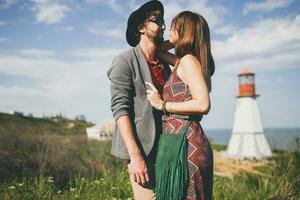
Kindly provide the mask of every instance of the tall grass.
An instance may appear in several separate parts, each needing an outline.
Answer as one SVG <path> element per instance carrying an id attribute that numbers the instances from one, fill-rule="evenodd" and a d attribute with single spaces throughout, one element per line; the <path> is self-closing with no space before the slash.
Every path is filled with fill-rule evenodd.
<path id="1" fill-rule="evenodd" d="M 63 186 L 57 185 L 58 177 L 48 177 L 42 176 L 30 178 L 25 176 L 22 180 L 6 182 L 0 185 L 0 199 L 20 199 L 24 200 L 35 199 L 108 199 L 132 199 L 133 197 L 128 175 L 126 168 L 117 168 L 113 173 L 108 168 L 101 172 L 91 177 L 86 177 L 76 176 L 70 183 Z M 284 153 L 275 158 L 276 166 L 263 176 L 246 173 L 236 176 L 232 179 L 223 177 L 215 176 L 214 181 L 214 200 L 250 200 L 257 199 L 284 200 L 288 199 L 295 200 L 300 198 L 299 156 L 299 152 L 293 153 Z"/>
<path id="2" fill-rule="evenodd" d="M 85 199 L 83 200 L 92 199 L 98 200 L 101 199 L 132 199 L 132 193 L 131 186 L 129 181 L 128 174 L 126 170 L 118 170 L 114 173 L 103 173 L 97 177 L 91 178 L 80 177 L 76 177 L 68 186 L 61 188 L 57 187 L 55 183 L 56 181 L 56 177 L 38 177 L 30 179 L 27 178 L 20 182 L 15 181 L 8 183 L 0 185 L 0 198 L 4 200 L 11 200 L 9 199 L 18 200 L 47 199 L 60 199 L 64 200 L 75 199 Z"/>
<path id="3" fill-rule="evenodd" d="M 286 200 L 288 199 L 293 200 L 300 199 L 300 152 L 283 152 L 275 156 L 272 160 L 274 160 L 275 164 L 274 166 L 266 166 L 260 169 L 263 173 L 263 175 L 260 175 L 248 173 L 244 173 L 231 179 L 222 177 L 215 177 L 214 184 L 214 199 L 219 200 L 227 199 L 234 200 L 238 200 L 243 199 L 247 200 L 258 199 Z"/>
<path id="4" fill-rule="evenodd" d="M 5 126 L 0 119 L 0 123 L 0 199 L 8 200 L 62 199 L 60 200 L 79 199 L 132 199 L 133 197 L 125 161 L 117 159 L 110 155 L 110 142 L 87 141 L 84 128 L 89 125 L 81 122 L 80 126 L 75 124 L 72 128 L 67 124 L 71 123 L 65 119 L 55 122 L 51 119 L 42 119 L 42 121 L 34 121 L 38 119 L 17 118 L 13 119 L 5 118 L 6 122 Z M 235 200 L 270 199 L 274 200 L 285 199 L 300 199 L 300 151 L 293 152 L 278 152 L 272 159 L 274 164 L 272 165 L 258 168 L 262 175 L 247 173 L 240 174 L 232 179 L 223 177 L 215 176 L 214 181 L 214 200 L 221 200 L 226 199 Z M 224 150 L 225 146 L 213 145 L 214 150 Z M 64 131 L 55 132 L 56 128 L 52 126 L 61 126 Z M 0 114 L 1 119 L 7 117 Z M 72 130 L 74 126 L 78 128 Z"/>
<path id="5" fill-rule="evenodd" d="M 121 168 L 125 166 L 124 161 L 116 159 L 110 155 L 110 142 L 88 142 L 84 135 L 69 136 L 51 135 L 40 135 L 40 136 L 28 134 L 19 135 L 17 134 L 2 134 L 0 137 L 0 156 L 1 160 L 0 165 L 0 181 L 11 180 L 24 177 L 25 176 L 56 176 L 58 179 L 58 183 L 67 184 L 69 180 L 80 174 L 82 176 L 91 177 L 98 173 L 107 170 L 113 171 Z"/>

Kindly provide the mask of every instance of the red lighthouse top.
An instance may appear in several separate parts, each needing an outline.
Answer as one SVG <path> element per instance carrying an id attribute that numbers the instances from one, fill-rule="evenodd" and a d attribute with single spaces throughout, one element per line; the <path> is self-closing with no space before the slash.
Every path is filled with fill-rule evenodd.
<path id="1" fill-rule="evenodd" d="M 260 96 L 255 93 L 255 74 L 249 70 L 245 69 L 238 75 L 239 81 L 239 95 L 236 97 L 255 97 Z"/>

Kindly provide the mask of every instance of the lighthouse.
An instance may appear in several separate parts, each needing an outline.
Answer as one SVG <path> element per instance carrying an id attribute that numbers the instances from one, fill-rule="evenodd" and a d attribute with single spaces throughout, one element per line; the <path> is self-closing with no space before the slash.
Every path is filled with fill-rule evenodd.
<path id="1" fill-rule="evenodd" d="M 239 93 L 237 97 L 237 103 L 232 134 L 226 153 L 227 157 L 235 159 L 242 159 L 247 158 L 254 159 L 261 159 L 272 156 L 271 150 L 267 140 L 263 132 L 263 128 L 260 117 L 258 106 L 256 99 L 259 95 L 255 92 L 255 74 L 248 70 L 244 70 L 238 75 L 239 85 Z"/>

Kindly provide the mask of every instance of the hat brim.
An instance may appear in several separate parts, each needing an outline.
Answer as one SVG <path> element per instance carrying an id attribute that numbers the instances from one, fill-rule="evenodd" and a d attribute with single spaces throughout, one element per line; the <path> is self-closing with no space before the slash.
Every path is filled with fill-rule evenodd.
<path id="1" fill-rule="evenodd" d="M 164 8 L 161 2 L 156 0 L 152 0 L 154 1 L 150 1 L 144 4 L 139 8 L 133 12 L 131 14 L 129 17 L 127 22 L 126 37 L 127 42 L 130 46 L 135 47 L 138 43 L 139 42 L 136 36 L 138 27 L 146 20 L 146 13 L 150 11 L 159 10 L 161 13 L 163 17 L 164 13 Z"/>

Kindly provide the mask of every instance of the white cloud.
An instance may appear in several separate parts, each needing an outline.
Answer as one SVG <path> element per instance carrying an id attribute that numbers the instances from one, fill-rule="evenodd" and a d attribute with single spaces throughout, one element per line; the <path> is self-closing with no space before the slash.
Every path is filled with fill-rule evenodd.
<path id="1" fill-rule="evenodd" d="M 230 35 L 234 32 L 238 30 L 238 27 L 231 25 L 225 25 L 223 26 L 215 27 L 213 30 L 214 32 L 219 34 L 226 35 Z"/>
<path id="2" fill-rule="evenodd" d="M 281 72 L 287 72 L 287 70 L 279 71 L 270 73 L 261 71 L 253 70 L 256 75 L 256 92 L 261 95 L 257 100 L 260 111 L 263 127 L 298 127 L 294 122 L 299 121 L 297 116 L 300 114 L 300 109 L 294 105 L 298 105 L 299 93 L 296 87 L 291 85 L 298 85 L 296 81 L 289 82 L 288 78 L 283 80 L 278 78 L 285 75 Z M 217 67 L 216 74 L 212 77 L 213 89 L 210 96 L 212 105 L 210 113 L 204 117 L 200 124 L 205 128 L 203 129 L 212 128 L 232 128 L 234 121 L 234 112 L 236 108 L 236 97 L 238 94 L 238 76 L 239 70 L 235 70 L 229 74 L 220 72 Z M 282 121 L 282 116 L 286 116 Z"/>
<path id="3" fill-rule="evenodd" d="M 74 27 L 72 26 L 65 26 L 67 27 L 63 27 L 62 30 L 69 32 L 73 31 L 74 29 Z"/>
<path id="4" fill-rule="evenodd" d="M 116 0 L 108 0 L 104 2 L 107 3 L 113 10 L 118 11 L 122 10 L 122 8 L 119 3 L 116 2 Z"/>
<path id="5" fill-rule="evenodd" d="M 244 7 L 243 13 L 246 14 L 253 11 L 271 11 L 278 8 L 283 8 L 288 6 L 294 2 L 296 0 L 268 0 L 261 2 L 257 3 L 253 2 L 247 3 Z"/>
<path id="6" fill-rule="evenodd" d="M 0 85 L 0 107 L 11 110 L 19 110 L 23 112 L 31 112 L 35 115 L 41 116 L 45 113 L 54 114 L 60 111 L 70 117 L 80 114 L 85 114 L 88 120 L 99 121 L 112 116 L 109 105 L 109 82 L 106 76 L 106 71 L 110 65 L 113 57 L 123 50 L 104 47 L 91 49 L 76 49 L 63 53 L 45 49 L 34 49 L 28 45 L 27 49 L 18 49 L 11 51 L 0 50 L 0 73 L 10 76 L 24 76 L 28 79 L 33 79 L 33 85 L 29 84 L 25 87 L 16 81 L 14 86 Z M 217 70 L 213 78 L 212 107 L 211 113 L 203 119 L 204 127 L 216 128 L 231 127 L 233 123 L 233 116 L 235 104 L 235 96 L 237 92 L 237 74 L 241 68 L 249 68 L 256 72 L 260 70 L 273 69 L 279 73 L 283 67 L 287 69 L 300 66 L 299 56 L 300 52 L 299 25 L 300 17 L 277 19 L 267 19 L 240 29 L 223 20 L 228 11 L 223 7 L 206 0 L 193 1 L 173 0 L 162 1 L 165 7 L 166 21 L 168 27 L 172 18 L 181 11 L 190 10 L 200 13 L 206 18 L 212 30 L 219 34 L 225 35 L 228 39 L 213 42 L 213 54 L 216 61 Z M 113 38 L 117 41 L 124 40 L 125 27 L 114 23 L 96 23 L 87 30 L 94 34 Z M 299 115 L 296 109 L 289 107 L 280 108 L 281 103 L 285 105 L 291 101 L 281 98 L 286 86 L 279 88 L 274 87 L 271 91 L 278 92 L 269 98 L 274 98 L 279 108 L 276 112 L 285 113 L 296 110 L 293 116 L 286 119 L 291 119 Z M 142 3 L 133 0 L 128 1 L 119 1 L 122 10 L 129 14 Z M 63 5 L 70 1 L 52 0 L 54 1 L 35 0 L 35 10 L 38 15 L 39 11 L 38 5 L 54 4 Z M 265 115 L 269 122 L 270 126 L 283 124 L 279 118 L 276 122 L 275 111 L 271 110 Z M 62 11 L 61 21 L 74 5 L 67 3 L 68 11 Z M 113 5 L 114 1 L 94 0 L 109 5 Z M 65 31 L 72 31 L 72 26 L 61 27 Z M 43 23 L 49 23 L 51 17 L 44 17 Z M 269 82 L 274 83 L 273 77 L 263 79 Z M 45 39 L 42 32 L 35 38 Z M 266 88 L 257 91 L 264 96 Z M 271 101 L 265 101 L 262 107 L 266 106 Z M 262 87 L 262 83 L 258 81 L 258 87 Z M 269 74 L 263 71 L 256 74 Z M 124 16 L 124 25 L 128 17 Z M 284 85 L 287 81 L 277 85 Z"/>
<path id="7" fill-rule="evenodd" d="M 0 37 L 0 42 L 7 42 L 9 40 L 6 38 Z"/>
<path id="8" fill-rule="evenodd" d="M 65 69 L 66 65 L 62 62 L 46 56 L 48 54 L 42 52 L 45 50 L 41 50 L 38 54 L 33 52 L 25 50 L 19 50 L 14 52 L 0 53 L 0 72 L 7 74 L 14 75 L 23 76 L 42 81 L 43 82 L 54 81 L 62 76 L 58 71 Z M 38 50 L 33 50 L 36 51 Z"/>
<path id="9" fill-rule="evenodd" d="M 11 96 L 25 97 L 30 97 L 37 96 L 41 94 L 38 90 L 34 89 L 23 88 L 18 86 L 1 86 L 0 84 L 0 96 Z"/>
<path id="10" fill-rule="evenodd" d="M 102 36 L 110 38 L 119 39 L 123 39 L 124 37 L 124 33 L 126 29 L 120 25 L 115 25 L 114 23 L 113 27 L 111 24 L 107 24 L 102 22 L 98 22 L 88 28 L 88 32 L 89 32 L 95 35 Z"/>
<path id="11" fill-rule="evenodd" d="M 127 2 L 126 0 L 126 4 L 131 11 L 136 10 L 140 5 L 134 0 L 128 0 Z"/>
<path id="12" fill-rule="evenodd" d="M 183 2 L 180 0 L 167 0 L 162 2 L 165 9 L 165 18 L 167 27 L 166 31 L 166 35 L 167 34 L 172 18 L 176 16 L 180 12 L 184 10 L 190 10 L 198 13 L 204 16 L 208 22 L 210 27 L 215 27 L 222 22 L 223 17 L 227 12 L 225 8 L 219 5 L 210 3 L 206 0 L 201 0 L 197 1 L 189 0 L 187 2 Z M 91 33 L 100 36 L 116 39 L 124 39 L 124 33 L 127 27 L 124 27 L 120 24 L 113 24 L 113 25 L 101 22 L 98 22 L 89 27 L 88 30 Z M 123 10 L 126 8 L 130 9 L 129 14 L 143 4 L 141 3 L 138 4 L 134 1 L 129 1 L 122 4 L 120 3 L 118 4 L 123 6 Z M 88 2 L 93 3 L 103 3 L 103 0 L 88 0 Z M 127 17 L 123 20 L 127 21 Z M 107 1 L 107 3 L 111 1 Z"/>
<path id="13" fill-rule="evenodd" d="M 36 36 L 37 41 L 38 40 L 42 40 L 44 37 L 44 36 L 40 34 Z"/>
<path id="14" fill-rule="evenodd" d="M 117 12 L 125 10 L 123 9 L 125 8 L 121 6 L 124 5 L 124 2 L 120 3 L 122 2 L 118 2 L 115 0 L 86 0 L 87 3 L 103 3 L 107 5 L 113 10 Z"/>
<path id="15" fill-rule="evenodd" d="M 199 1 L 191 0 L 184 1 L 180 0 L 162 0 L 165 10 L 165 18 L 168 27 L 170 24 L 171 20 L 175 15 L 184 10 L 190 10 L 198 13 L 204 16 L 207 20 L 210 26 L 214 26 L 222 21 L 222 17 L 227 13 L 227 10 L 222 6 L 218 4 L 209 3 L 209 0 L 197 0 Z M 104 3 L 110 6 L 113 10 L 118 11 L 125 11 L 129 14 L 146 2 L 137 2 L 133 0 L 128 1 L 124 2 L 113 0 L 103 1 L 105 0 L 85 0 L 89 3 Z M 113 33 L 114 36 L 117 33 Z"/>
<path id="16" fill-rule="evenodd" d="M 60 22 L 64 17 L 65 17 L 66 13 L 70 11 L 70 7 L 68 5 L 60 3 L 56 1 L 42 0 L 32 0 L 34 4 L 34 8 L 33 9 L 36 13 L 36 21 L 39 22 L 43 22 L 48 24 L 52 24 Z"/>
<path id="17" fill-rule="evenodd" d="M 1 8 L 6 9 L 10 8 L 12 5 L 16 3 L 16 0 L 3 0 L 0 2 L 1 4 L 0 3 Z"/>
<path id="18" fill-rule="evenodd" d="M 99 3 L 103 1 L 104 0 L 86 0 L 87 3 Z"/>
<path id="19" fill-rule="evenodd" d="M 300 57 L 298 56 L 300 52 L 300 15 L 299 15 L 292 19 L 269 19 L 263 20 L 249 27 L 236 31 L 224 41 L 213 41 L 213 47 L 212 47 L 218 67 L 223 67 L 223 70 L 247 67 L 254 67 L 260 69 L 274 69 L 283 67 L 288 68 L 300 67 Z"/>
<path id="20" fill-rule="evenodd" d="M 80 58 L 93 59 L 97 60 L 102 59 L 112 58 L 121 52 L 125 50 L 125 49 L 110 48 L 106 49 L 100 48 L 96 48 L 92 49 L 75 49 L 67 53 L 67 55 L 78 57 Z"/>
<path id="21" fill-rule="evenodd" d="M 36 58 L 41 57 L 47 57 L 54 56 L 55 54 L 55 52 L 49 50 L 37 49 L 19 49 L 21 50 L 16 51 L 20 53 L 20 55 Z"/>
<path id="22" fill-rule="evenodd" d="M 0 21 L 0 26 L 5 26 L 6 24 L 6 22 L 2 21 Z"/>
<path id="23" fill-rule="evenodd" d="M 180 0 L 167 0 L 163 2 L 165 10 L 165 16 L 167 24 L 167 28 L 169 28 L 171 20 L 180 12 L 186 10 L 188 10 L 196 12 L 202 15 L 207 21 L 210 27 L 214 27 L 222 22 L 223 15 L 224 16 L 227 12 L 227 11 L 223 6 L 215 4 L 209 3 L 209 1 L 205 0 L 200 0 L 196 1 L 192 0 L 188 0 L 184 2 Z"/>
<path id="24" fill-rule="evenodd" d="M 0 73 L 12 76 L 22 76 L 33 80 L 38 83 L 38 86 L 33 86 L 28 88 L 24 88 L 16 81 L 15 86 L 0 86 L 0 92 L 1 106 L 6 109 L 19 110 L 26 112 L 30 112 L 37 116 L 41 116 L 45 113 L 52 114 L 62 111 L 71 118 L 79 114 L 85 114 L 89 120 L 98 121 L 111 117 L 109 102 L 109 93 L 108 80 L 105 73 L 111 64 L 113 58 L 122 50 L 120 49 L 98 48 L 100 49 L 77 49 L 66 53 L 64 57 L 72 56 L 79 59 L 71 59 L 63 60 L 56 57 L 57 53 L 49 50 L 39 49 L 24 49 L 8 52 L 0 52 Z"/>
<path id="25" fill-rule="evenodd" d="M 49 101 L 51 99 L 51 95 L 48 95 L 46 91 L 34 89 L 35 88 L 28 88 L 20 86 L 4 86 L 0 85 L 0 97 L 1 99 L 0 104 L 1 112 L 6 112 L 10 111 L 15 110 L 28 113 L 33 113 L 37 114 L 36 109 L 37 107 L 37 110 L 39 106 L 41 108 L 46 105 L 48 105 L 49 107 Z M 49 110 L 50 109 L 45 106 L 45 110 L 41 110 L 41 112 L 37 115 L 42 116 L 46 111 L 48 115 L 49 115 L 54 112 L 58 113 L 57 110 L 53 111 Z"/>

